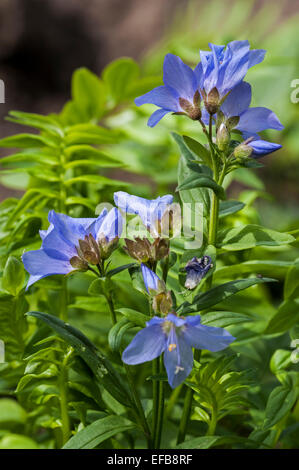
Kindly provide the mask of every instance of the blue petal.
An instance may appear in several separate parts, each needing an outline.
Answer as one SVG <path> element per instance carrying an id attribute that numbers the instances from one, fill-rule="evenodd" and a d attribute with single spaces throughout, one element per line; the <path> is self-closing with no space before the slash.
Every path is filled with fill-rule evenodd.
<path id="1" fill-rule="evenodd" d="M 58 260 L 64 260 L 66 261 L 73 257 L 77 255 L 76 246 L 78 243 L 75 244 L 71 243 L 63 237 L 59 229 L 54 228 L 44 239 L 42 243 L 42 248 L 49 257 L 54 258 Z"/>
<path id="2" fill-rule="evenodd" d="M 216 352 L 226 348 L 232 343 L 235 339 L 229 332 L 221 328 L 211 327 L 199 324 L 195 327 L 190 320 L 191 316 L 186 318 L 187 325 L 183 333 L 185 339 L 188 343 L 191 346 L 198 349 L 206 349 L 212 352 Z"/>
<path id="3" fill-rule="evenodd" d="M 156 323 L 152 325 L 148 326 L 136 334 L 136 335 L 128 347 L 124 351 L 122 355 L 122 360 L 127 364 L 133 365 L 138 364 L 145 362 L 150 361 L 160 356 L 166 347 L 167 339 L 165 334 L 163 331 L 161 324 Z"/>
<path id="4" fill-rule="evenodd" d="M 54 226 L 51 224 L 50 224 L 47 230 L 39 230 L 39 233 L 42 240 L 44 240 L 47 235 L 53 230 Z"/>
<path id="5" fill-rule="evenodd" d="M 281 148 L 282 146 L 278 144 L 274 143 L 273 143 L 259 139 L 248 143 L 249 146 L 253 148 L 253 152 L 251 156 L 254 157 L 258 158 L 271 153 Z"/>
<path id="6" fill-rule="evenodd" d="M 166 86 L 170 87 L 176 91 L 180 97 L 184 98 L 192 102 L 197 86 L 195 75 L 192 69 L 182 61 L 179 57 L 172 54 L 167 54 L 164 59 L 163 72 L 163 80 Z M 165 106 L 162 107 L 166 108 Z"/>
<path id="7" fill-rule="evenodd" d="M 98 232 L 104 220 L 108 213 L 107 207 L 106 209 L 105 207 L 96 219 L 88 219 L 93 221 L 93 222 L 86 227 L 86 234 L 88 235 L 90 234 L 96 239 Z"/>
<path id="8" fill-rule="evenodd" d="M 55 229 L 59 231 L 61 236 L 64 238 L 65 242 L 71 246 L 76 245 L 79 239 L 83 239 L 86 233 L 86 230 L 84 226 L 84 222 L 87 219 L 78 219 L 70 217 L 64 214 L 57 213 L 53 210 L 50 210 L 48 218 L 49 222 L 53 224 Z M 94 220 L 96 219 L 90 219 L 89 226 Z"/>
<path id="9" fill-rule="evenodd" d="M 185 323 L 185 319 L 177 316 L 171 313 L 169 313 L 165 319 L 167 321 L 171 321 L 174 325 L 176 327 L 180 327 L 184 325 Z"/>
<path id="10" fill-rule="evenodd" d="M 248 70 L 249 62 L 249 45 L 248 41 L 234 41 L 228 44 L 224 55 L 223 62 L 220 67 L 218 77 L 217 88 L 221 96 L 223 96 L 231 90 L 242 81 Z"/>
<path id="11" fill-rule="evenodd" d="M 147 123 L 149 127 L 154 127 L 165 115 L 169 113 L 169 111 L 167 110 L 162 109 L 158 109 L 151 115 Z"/>
<path id="12" fill-rule="evenodd" d="M 198 89 L 202 89 L 204 85 L 204 79 L 203 66 L 201 62 L 199 62 L 197 66 L 196 66 L 194 70 L 194 74 L 196 78 L 197 87 Z"/>
<path id="13" fill-rule="evenodd" d="M 261 49 L 257 49 L 255 50 L 251 50 L 249 53 L 249 67 L 247 68 L 251 68 L 253 66 L 258 64 L 263 61 L 266 53 L 266 50 Z"/>
<path id="14" fill-rule="evenodd" d="M 222 104 L 221 109 L 227 118 L 234 116 L 239 116 L 249 108 L 251 100 L 251 84 L 244 82 L 242 82 L 234 88 L 229 94 Z"/>
<path id="15" fill-rule="evenodd" d="M 149 294 L 151 289 L 153 291 L 158 291 L 159 289 L 159 282 L 161 282 L 158 276 L 150 269 L 144 264 L 142 262 L 141 267 L 142 273 L 145 286 Z"/>
<path id="16" fill-rule="evenodd" d="M 35 282 L 43 278 L 51 275 L 60 274 L 66 274 L 72 271 L 73 269 L 69 262 L 69 261 L 54 259 L 48 256 L 43 249 L 39 249 L 41 250 L 37 250 L 26 252 L 22 255 L 22 259 L 25 268 L 29 273 L 31 275 L 28 283 L 27 288 Z"/>
<path id="17" fill-rule="evenodd" d="M 161 219 L 168 205 L 173 202 L 173 195 L 166 195 L 158 198 L 154 200 L 150 200 L 129 194 L 120 190 L 119 192 L 114 193 L 114 201 L 117 206 L 121 209 L 127 213 L 139 215 L 143 223 L 147 227 L 151 227 L 156 221 Z"/>
<path id="18" fill-rule="evenodd" d="M 164 363 L 167 373 L 168 377 L 168 381 L 171 387 L 174 388 L 178 386 L 187 378 L 191 371 L 193 366 L 193 355 L 191 346 L 186 342 L 182 334 L 176 335 L 173 327 L 173 332 L 172 336 L 168 338 L 168 343 L 164 353 Z M 177 347 L 170 346 L 175 344 Z"/>
<path id="19" fill-rule="evenodd" d="M 250 108 L 241 115 L 240 120 L 237 126 L 237 129 L 251 133 L 255 133 L 260 132 L 266 129 L 282 130 L 284 127 L 280 122 L 278 118 L 274 112 L 267 108 L 261 107 L 254 107 Z"/>
<path id="20" fill-rule="evenodd" d="M 114 208 L 105 216 L 97 234 L 97 239 L 101 237 L 101 236 L 105 236 L 106 240 L 110 241 L 117 237 L 121 237 L 123 226 L 123 219 L 118 209 Z"/>
<path id="21" fill-rule="evenodd" d="M 160 86 L 155 88 L 147 93 L 135 99 L 135 104 L 138 106 L 145 104 L 153 104 L 162 108 L 166 110 L 175 112 L 180 110 L 179 104 L 178 100 L 179 96 L 176 92 L 168 87 L 164 86 Z"/>

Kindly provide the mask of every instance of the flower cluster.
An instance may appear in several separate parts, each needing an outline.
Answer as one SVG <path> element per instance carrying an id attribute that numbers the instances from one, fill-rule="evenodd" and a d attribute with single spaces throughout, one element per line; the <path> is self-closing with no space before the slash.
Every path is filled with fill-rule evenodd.
<path id="1" fill-rule="evenodd" d="M 199 315 L 184 317 L 180 317 L 173 313 L 169 313 L 164 317 L 155 316 L 149 321 L 148 321 L 145 328 L 138 332 L 130 344 L 124 351 L 122 357 L 123 361 L 128 364 L 134 365 L 153 360 L 164 353 L 164 363 L 167 373 L 170 386 L 174 388 L 181 384 L 189 375 L 193 366 L 193 357 L 192 348 L 202 349 L 206 349 L 213 352 L 219 351 L 229 346 L 236 339 L 228 332 L 223 328 L 209 327 L 201 324 L 201 318 Z M 143 277 L 147 291 L 151 293 L 159 293 L 163 288 L 163 284 L 159 277 L 143 264 L 142 269 Z"/>
<path id="2" fill-rule="evenodd" d="M 246 156 L 260 157 L 279 149 L 280 145 L 264 141 L 259 137 L 258 132 L 268 129 L 282 130 L 283 127 L 276 115 L 271 110 L 262 107 L 250 108 L 251 96 L 251 86 L 243 80 L 249 68 L 260 63 L 264 59 L 265 51 L 261 49 L 257 50 L 250 50 L 249 41 L 232 41 L 226 46 L 209 44 L 211 51 L 200 51 L 201 60 L 194 69 L 185 64 L 179 57 L 172 54 L 167 54 L 164 61 L 163 72 L 164 85 L 156 88 L 142 96 L 136 98 L 135 103 L 139 106 L 148 103 L 156 105 L 160 108 L 152 114 L 148 122 L 149 127 L 153 127 L 169 112 L 186 115 L 190 118 L 207 124 L 211 118 L 211 123 L 216 123 L 217 131 L 222 124 L 221 134 L 227 132 L 229 139 L 229 133 L 232 129 L 240 131 L 246 141 L 236 151 L 235 157 Z"/>
<path id="3" fill-rule="evenodd" d="M 40 234 L 42 241 L 41 249 L 25 252 L 22 257 L 25 268 L 30 274 L 27 288 L 39 280 L 50 275 L 61 274 L 68 274 L 76 270 L 85 271 L 89 269 L 89 265 L 99 265 L 103 259 L 109 256 L 117 244 L 119 237 L 121 236 L 123 223 L 121 213 L 114 207 L 109 213 L 105 208 L 98 218 L 73 218 L 66 215 L 57 213 L 53 210 L 49 212 L 48 218 L 50 225 L 47 230 L 41 230 Z"/>

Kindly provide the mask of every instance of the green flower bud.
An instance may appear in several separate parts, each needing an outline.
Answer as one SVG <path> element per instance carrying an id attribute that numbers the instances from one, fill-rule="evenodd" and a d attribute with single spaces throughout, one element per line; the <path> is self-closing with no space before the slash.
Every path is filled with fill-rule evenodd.
<path id="1" fill-rule="evenodd" d="M 236 147 L 235 146 L 234 153 L 235 158 L 240 159 L 238 158 L 250 157 L 250 156 L 252 153 L 253 149 L 249 146 L 243 143 L 241 143 L 241 144 Z"/>
<path id="2" fill-rule="evenodd" d="M 227 150 L 230 140 L 230 134 L 225 124 L 223 123 L 222 122 L 217 132 L 216 138 L 216 142 L 220 150 L 223 151 Z"/>

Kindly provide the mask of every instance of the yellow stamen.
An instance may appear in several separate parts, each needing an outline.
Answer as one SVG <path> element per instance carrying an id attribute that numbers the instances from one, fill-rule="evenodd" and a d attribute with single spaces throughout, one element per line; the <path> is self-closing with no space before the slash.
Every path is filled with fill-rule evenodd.
<path id="1" fill-rule="evenodd" d="M 178 346 L 174 343 L 173 343 L 169 345 L 168 348 L 169 352 L 170 352 Z"/>

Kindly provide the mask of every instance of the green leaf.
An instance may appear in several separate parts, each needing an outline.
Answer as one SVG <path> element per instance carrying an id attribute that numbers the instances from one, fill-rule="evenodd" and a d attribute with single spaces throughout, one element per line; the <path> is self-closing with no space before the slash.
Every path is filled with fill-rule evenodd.
<path id="1" fill-rule="evenodd" d="M 209 150 L 196 140 L 184 135 L 183 137 L 184 141 L 190 150 L 201 159 L 202 163 L 203 163 L 208 166 L 211 164 L 211 159 Z"/>
<path id="2" fill-rule="evenodd" d="M 18 134 L 14 136 L 7 137 L 0 140 L 0 147 L 14 148 L 22 148 L 43 147 L 49 147 L 56 148 L 58 143 L 54 140 L 44 136 L 31 134 L 23 134 Z"/>
<path id="3" fill-rule="evenodd" d="M 103 186 L 112 186 L 119 187 L 130 186 L 130 183 L 127 183 L 123 181 L 120 181 L 108 178 L 100 175 L 90 174 L 86 174 L 84 175 L 83 175 L 71 178 L 65 181 L 65 185 L 69 186 L 80 182 L 84 182 L 92 184 L 97 184 Z"/>
<path id="4" fill-rule="evenodd" d="M 218 280 L 231 278 L 250 274 L 261 275 L 264 277 L 272 276 L 278 279 L 284 279 L 284 278 L 289 267 L 292 266 L 292 262 L 288 261 L 272 260 L 250 260 L 242 263 L 233 265 L 225 266 L 221 267 L 216 270 L 214 278 Z"/>
<path id="5" fill-rule="evenodd" d="M 93 119 L 97 121 L 103 114 L 105 107 L 105 87 L 102 81 L 94 74 L 86 68 L 79 68 L 74 73 L 72 77 L 72 97 L 77 106 L 86 118 L 89 121 Z"/>
<path id="6" fill-rule="evenodd" d="M 219 217 L 222 218 L 240 211 L 241 210 L 245 207 L 245 204 L 239 201 L 235 200 L 230 200 L 226 201 L 222 201 L 220 202 L 219 213 Z"/>
<path id="7" fill-rule="evenodd" d="M 90 146 L 91 145 L 73 145 L 75 146 L 70 146 L 65 149 L 65 153 L 70 161 L 65 166 L 65 168 L 72 168 L 76 166 L 82 162 L 86 160 L 88 161 L 97 162 L 97 166 L 108 168 L 115 167 L 123 166 L 124 164 L 122 161 L 111 155 L 107 151 L 103 151 Z"/>
<path id="8" fill-rule="evenodd" d="M 63 137 L 63 130 L 56 119 L 50 116 L 46 116 L 38 114 L 21 112 L 19 111 L 10 111 L 7 120 L 13 122 L 38 129 L 41 131 L 44 131 L 59 137 Z"/>
<path id="9" fill-rule="evenodd" d="M 109 392 L 115 398 L 121 403 L 125 405 L 130 405 L 131 402 L 127 391 L 122 384 L 118 375 L 104 355 L 93 345 L 90 340 L 77 329 L 68 324 L 65 323 L 58 318 L 48 314 L 33 311 L 26 314 L 35 317 L 41 320 L 53 329 L 70 345 L 75 349 L 77 353 L 86 363 L 100 382 Z"/>
<path id="10" fill-rule="evenodd" d="M 128 263 L 130 264 L 123 265 L 108 271 L 106 275 L 106 276 L 110 278 L 119 273 L 123 271 L 131 268 L 137 265 L 135 264 L 137 263 Z"/>
<path id="11" fill-rule="evenodd" d="M 194 174 L 195 169 L 202 172 L 203 176 L 212 177 L 212 172 L 207 166 L 194 163 L 194 156 L 185 143 L 183 138 L 179 135 L 175 133 L 171 133 L 174 139 L 178 145 L 181 153 L 181 157 L 179 161 L 178 170 L 178 185 L 182 185 L 187 178 Z M 210 195 L 208 187 L 202 187 L 204 188 L 199 188 L 187 190 L 180 192 L 180 197 L 183 203 L 190 203 L 193 211 L 196 203 L 203 203 L 203 215 L 208 217 L 210 210 Z"/>
<path id="12" fill-rule="evenodd" d="M 225 199 L 225 193 L 223 188 L 219 185 L 211 178 L 207 176 L 203 175 L 199 175 L 195 172 L 189 176 L 178 186 L 176 190 L 179 191 L 194 189 L 199 188 L 204 188 L 204 187 L 212 189 L 215 193 L 220 199 Z"/>
<path id="13" fill-rule="evenodd" d="M 299 301 L 291 300 L 287 300 L 282 303 L 273 317 L 269 321 L 264 333 L 269 334 L 283 333 L 289 330 L 293 326 L 297 324 L 299 320 Z"/>
<path id="14" fill-rule="evenodd" d="M 3 273 L 2 284 L 3 288 L 13 296 L 17 296 L 24 286 L 25 278 L 25 272 L 24 267 L 22 262 L 13 256 L 9 256 L 5 265 Z"/>
<path id="15" fill-rule="evenodd" d="M 104 70 L 102 76 L 103 80 L 109 91 L 109 92 L 115 103 L 117 103 L 127 98 L 128 95 L 130 95 L 130 88 L 139 76 L 139 66 L 133 59 L 129 58 L 120 58 L 110 63 Z"/>
<path id="16" fill-rule="evenodd" d="M 134 324 L 129 321 L 125 318 L 123 318 L 118 322 L 110 329 L 108 337 L 108 342 L 110 347 L 112 351 L 116 352 L 120 351 L 124 334 L 131 328 L 135 326 Z"/>
<path id="17" fill-rule="evenodd" d="M 288 234 L 279 232 L 262 227 L 263 226 L 248 224 L 250 225 L 243 225 L 221 231 L 218 236 L 217 243 L 223 250 L 234 251 L 248 249 L 258 246 L 279 246 L 291 243 L 294 241 L 294 237 Z"/>
<path id="18" fill-rule="evenodd" d="M 129 321 L 135 325 L 143 328 L 146 326 L 146 322 L 150 320 L 150 317 L 142 313 L 132 309 L 128 308 L 118 308 L 116 311 L 120 313 L 126 317 L 128 321 Z"/>
<path id="19" fill-rule="evenodd" d="M 0 429 L 11 429 L 11 427 L 17 424 L 24 424 L 27 418 L 27 414 L 18 402 L 13 399 L 4 398 L 0 400 Z"/>
<path id="20" fill-rule="evenodd" d="M 219 311 L 213 311 L 207 313 L 202 316 L 202 324 L 209 326 L 224 328 L 233 325 L 241 323 L 253 321 L 254 320 L 247 315 L 233 312 Z"/>
<path id="21" fill-rule="evenodd" d="M 137 427 L 136 424 L 121 416 L 115 416 L 111 415 L 100 419 L 87 426 L 87 427 L 80 431 L 74 436 L 64 445 L 63 449 L 92 449 L 96 447 L 103 442 L 116 434 L 127 431 L 135 429 Z"/>
<path id="22" fill-rule="evenodd" d="M 182 443 L 175 446 L 175 449 L 208 449 L 212 447 L 215 444 L 221 439 L 221 436 L 203 436 L 191 439 L 190 439 Z"/>
<path id="23" fill-rule="evenodd" d="M 244 279 L 232 281 L 215 287 L 206 292 L 196 295 L 194 299 L 192 305 L 186 302 L 181 305 L 178 310 L 179 314 L 183 314 L 197 312 L 206 309 L 223 301 L 229 297 L 237 293 L 254 285 L 267 282 L 275 282 L 275 279 L 267 278 L 250 278 L 248 279 Z"/>
<path id="24" fill-rule="evenodd" d="M 294 384 L 291 382 L 280 386 L 276 387 L 271 393 L 268 400 L 265 413 L 265 419 L 263 429 L 266 430 L 270 428 L 276 424 L 291 410 L 295 403 L 297 399 L 298 395 L 298 388 L 294 387 Z"/>
<path id="25" fill-rule="evenodd" d="M 86 207 L 94 212 L 95 208 L 95 205 L 87 198 L 82 197 L 78 197 L 72 196 L 73 197 L 68 197 L 65 202 L 67 206 L 71 206 L 74 205 L 76 206 L 81 205 Z"/>
<path id="26" fill-rule="evenodd" d="M 275 375 L 281 371 L 286 369 L 287 368 L 292 364 L 291 355 L 291 351 L 283 350 L 284 349 L 279 349 L 275 351 L 275 352 L 272 356 L 270 362 L 270 368 L 271 370 Z"/>
<path id="27" fill-rule="evenodd" d="M 1 438 L 0 439 L 0 449 L 20 449 L 24 450 L 25 449 L 38 449 L 38 447 L 37 443 L 27 436 L 15 434 L 8 434 Z"/>
<path id="28" fill-rule="evenodd" d="M 292 267 L 288 270 L 285 281 L 284 288 L 284 298 L 289 300 L 298 298 L 299 296 L 299 259 L 297 259 Z"/>

